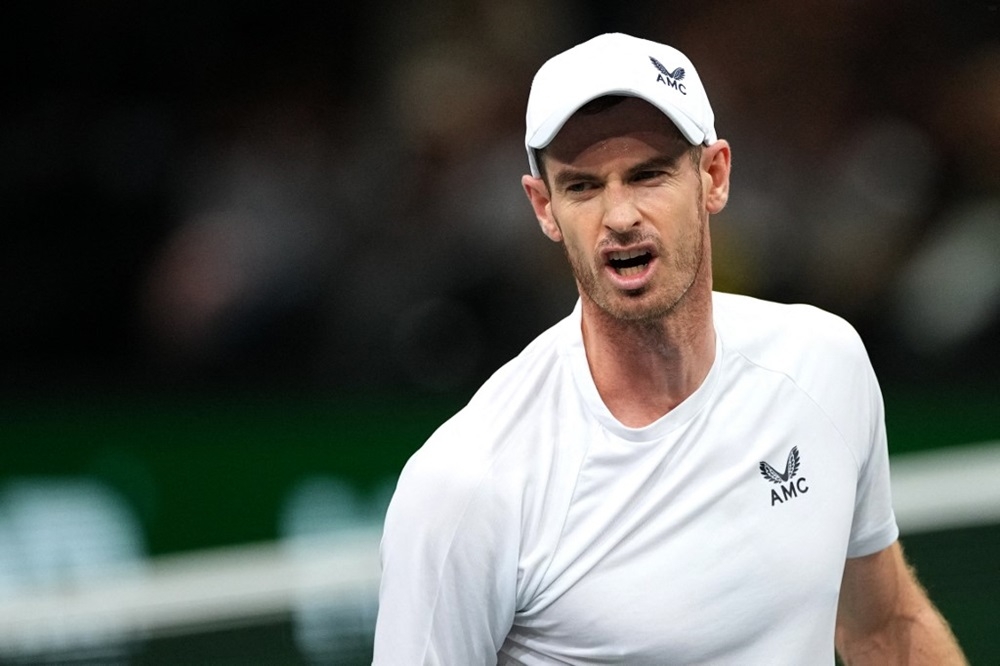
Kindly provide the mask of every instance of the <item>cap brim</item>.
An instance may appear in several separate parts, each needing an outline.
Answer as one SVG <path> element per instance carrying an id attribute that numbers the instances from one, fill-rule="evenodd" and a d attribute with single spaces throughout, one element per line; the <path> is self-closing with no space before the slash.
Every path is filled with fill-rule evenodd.
<path id="1" fill-rule="evenodd" d="M 548 146 L 566 123 L 580 108 L 599 97 L 616 95 L 634 97 L 643 100 L 657 108 L 671 120 L 681 133 L 692 145 L 709 144 L 715 141 L 715 136 L 707 136 L 703 130 L 679 108 L 664 102 L 660 99 L 651 99 L 638 90 L 623 88 L 601 89 L 572 100 L 568 100 L 561 106 L 553 110 L 526 142 L 529 153 L 529 165 L 535 178 L 541 175 L 533 152 Z"/>

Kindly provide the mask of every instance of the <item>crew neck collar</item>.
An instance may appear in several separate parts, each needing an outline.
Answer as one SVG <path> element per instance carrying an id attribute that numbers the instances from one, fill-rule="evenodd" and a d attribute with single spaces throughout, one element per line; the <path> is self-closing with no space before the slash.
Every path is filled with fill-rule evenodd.
<path id="1" fill-rule="evenodd" d="M 724 348 L 722 338 L 716 329 L 716 354 L 712 365 L 706 377 L 696 390 L 676 407 L 650 424 L 637 428 L 624 425 L 612 414 L 600 396 L 590 370 L 582 335 L 582 306 L 578 299 L 571 316 L 567 318 L 566 343 L 563 353 L 569 361 L 576 386 L 591 412 L 607 431 L 624 439 L 639 442 L 656 440 L 687 423 L 698 414 L 711 398 L 717 385 Z"/>

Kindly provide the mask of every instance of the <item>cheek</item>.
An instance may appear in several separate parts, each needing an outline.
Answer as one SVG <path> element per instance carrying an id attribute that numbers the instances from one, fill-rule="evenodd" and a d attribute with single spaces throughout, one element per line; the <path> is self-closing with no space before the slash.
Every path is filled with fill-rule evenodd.
<path id="1" fill-rule="evenodd" d="M 564 207 L 557 208 L 553 207 L 549 219 L 550 229 L 546 231 L 546 235 L 555 240 L 561 241 L 567 245 L 579 246 L 585 244 L 588 231 L 592 226 L 588 219 L 578 208 L 568 209 Z"/>
<path id="2" fill-rule="evenodd" d="M 645 218 L 661 225 L 664 232 L 669 233 L 668 229 L 674 229 L 680 231 L 692 224 L 697 224 L 702 208 L 701 197 L 697 191 L 676 189 L 671 191 L 666 196 L 661 192 L 652 192 L 641 202 L 641 211 Z"/>

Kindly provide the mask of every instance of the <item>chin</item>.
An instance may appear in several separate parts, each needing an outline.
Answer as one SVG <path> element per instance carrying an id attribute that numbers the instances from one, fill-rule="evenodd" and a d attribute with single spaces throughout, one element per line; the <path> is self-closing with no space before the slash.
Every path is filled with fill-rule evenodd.
<path id="1" fill-rule="evenodd" d="M 625 323 L 647 323 L 657 321 L 669 315 L 675 310 L 679 299 L 653 299 L 647 294 L 633 296 L 617 297 L 609 299 L 601 299 L 605 302 L 595 301 L 602 310 L 612 318 Z"/>

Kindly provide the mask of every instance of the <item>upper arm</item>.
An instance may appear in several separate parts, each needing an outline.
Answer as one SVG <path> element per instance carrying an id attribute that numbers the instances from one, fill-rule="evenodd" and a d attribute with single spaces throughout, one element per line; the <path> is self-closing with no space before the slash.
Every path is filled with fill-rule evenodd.
<path id="1" fill-rule="evenodd" d="M 931 602 L 905 559 L 899 542 L 873 554 L 846 560 L 837 615 L 836 642 L 838 651 L 847 664 L 861 663 L 882 664 L 965 664 L 964 658 L 947 623 Z"/>
<path id="2" fill-rule="evenodd" d="M 376 629 L 374 664 L 492 664 L 512 622 L 515 602 L 518 542 L 515 522 L 502 496 L 488 483 L 481 482 L 481 475 L 452 460 L 413 460 L 403 472 L 386 516 L 381 549 L 382 573 Z"/>

